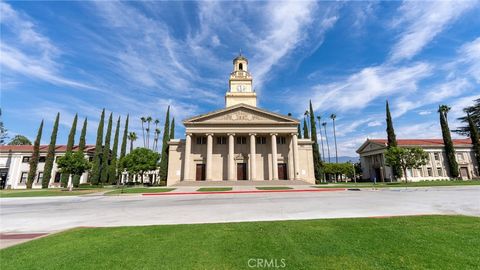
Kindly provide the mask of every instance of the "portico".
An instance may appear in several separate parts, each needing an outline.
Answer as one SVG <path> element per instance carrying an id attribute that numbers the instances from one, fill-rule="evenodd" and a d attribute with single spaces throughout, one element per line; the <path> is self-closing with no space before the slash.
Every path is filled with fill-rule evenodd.
<path id="1" fill-rule="evenodd" d="M 311 139 L 298 139 L 297 134 L 299 121 L 289 116 L 272 112 L 256 107 L 256 95 L 251 85 L 252 80 L 250 74 L 247 70 L 248 60 L 244 57 L 239 55 L 234 61 L 234 70 L 230 76 L 230 89 L 226 95 L 226 108 L 193 117 L 183 121 L 185 128 L 185 140 L 170 140 L 169 145 L 169 164 L 167 186 L 183 181 L 242 181 L 301 180 L 314 183 L 312 144 Z"/>

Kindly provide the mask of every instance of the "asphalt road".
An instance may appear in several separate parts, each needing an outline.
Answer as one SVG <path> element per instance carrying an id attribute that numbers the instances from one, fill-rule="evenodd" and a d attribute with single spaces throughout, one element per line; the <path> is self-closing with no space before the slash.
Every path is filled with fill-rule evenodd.
<path id="1" fill-rule="evenodd" d="M 385 216 L 439 214 L 454 214 L 480 216 L 480 187 L 468 186 L 462 187 L 411 188 L 350 191 L 290 193 L 230 194 L 151 196 L 94 196 L 72 197 L 14 198 L 0 198 L 0 233 L 51 232 L 82 226 L 115 226 L 140 225 L 206 223 L 306 219 Z"/>

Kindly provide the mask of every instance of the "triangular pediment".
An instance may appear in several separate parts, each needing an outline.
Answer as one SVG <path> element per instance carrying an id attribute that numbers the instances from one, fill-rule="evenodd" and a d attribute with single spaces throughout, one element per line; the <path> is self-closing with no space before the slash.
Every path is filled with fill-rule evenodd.
<path id="1" fill-rule="evenodd" d="M 378 150 L 382 150 L 386 148 L 386 146 L 385 144 L 370 140 L 367 140 L 357 151 L 357 153 L 359 153 L 373 151 Z"/>
<path id="2" fill-rule="evenodd" d="M 255 124 L 277 124 L 281 123 L 288 124 L 298 124 L 298 120 L 293 118 L 268 111 L 244 104 L 239 104 L 224 109 L 193 117 L 184 121 L 184 124 Z"/>

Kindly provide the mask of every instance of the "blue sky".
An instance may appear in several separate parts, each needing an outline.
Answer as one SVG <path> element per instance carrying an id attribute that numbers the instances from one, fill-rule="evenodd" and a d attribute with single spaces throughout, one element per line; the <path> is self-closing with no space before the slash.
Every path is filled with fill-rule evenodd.
<path id="1" fill-rule="evenodd" d="M 386 99 L 390 100 L 397 138 L 441 138 L 436 110 L 439 104 L 448 104 L 453 107 L 449 117 L 452 128 L 459 124 L 454 119 L 462 114 L 461 109 L 480 96 L 480 3 L 476 1 L 436 2 L 268 2 L 101 2 L 0 2 L 1 38 L 1 104 L 4 122 L 11 136 L 18 133 L 33 139 L 42 117 L 46 122 L 42 142 L 48 143 L 56 111 L 61 112 L 61 125 L 58 138 L 59 145 L 65 143 L 74 114 L 90 119 L 87 143 L 94 144 L 99 115 L 102 108 L 123 118 L 130 113 L 132 130 L 141 133 L 139 117 L 149 115 L 163 121 L 166 108 L 170 103 L 176 121 L 223 107 L 233 59 L 241 49 L 249 61 L 249 66 L 259 98 L 259 107 L 301 118 L 311 98 L 316 112 L 328 122 L 328 135 L 332 136 L 330 113 L 336 113 L 339 154 L 352 156 L 365 138 L 385 138 L 384 104 Z M 179 123 L 176 136 L 183 137 L 183 128 Z"/>

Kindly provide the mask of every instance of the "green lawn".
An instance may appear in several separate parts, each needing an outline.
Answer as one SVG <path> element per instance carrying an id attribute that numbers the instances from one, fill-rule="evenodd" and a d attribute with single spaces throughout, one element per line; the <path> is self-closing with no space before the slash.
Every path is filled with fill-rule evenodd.
<path id="1" fill-rule="evenodd" d="M 168 192 L 176 189 L 174 188 L 159 188 L 151 187 L 153 188 L 144 187 L 141 187 L 137 188 L 124 188 L 122 189 L 120 188 L 106 193 L 105 195 L 116 195 L 121 194 L 144 193 L 151 193 Z"/>
<path id="2" fill-rule="evenodd" d="M 23 197 L 32 197 L 55 196 L 72 196 L 81 195 L 98 192 L 105 191 L 104 189 L 87 189 L 83 188 L 75 189 L 72 192 L 58 188 L 54 189 L 43 189 L 21 190 L 0 190 L 0 198 Z"/>
<path id="3" fill-rule="evenodd" d="M 350 183 L 325 184 L 317 185 L 313 187 L 320 188 L 369 188 L 373 187 L 378 188 L 406 187 L 413 187 L 446 186 L 455 186 L 476 185 L 480 185 L 480 180 L 458 181 L 454 181 L 442 180 L 440 181 L 430 181 L 408 182 L 406 185 L 405 182 L 383 183 L 378 183 L 374 185 L 374 184 L 370 182 L 366 183 L 357 183 L 357 184 L 349 182 Z"/>
<path id="4" fill-rule="evenodd" d="M 230 191 L 233 189 L 230 187 L 214 187 L 210 188 L 200 188 L 196 190 L 198 191 L 203 192 L 207 192 L 224 191 Z"/>
<path id="5" fill-rule="evenodd" d="M 346 219 L 333 219 L 298 221 L 230 223 L 214 224 L 178 225 L 107 228 L 80 228 L 39 239 L 27 243 L 0 250 L 0 266 L 1 270 L 12 269 L 249 269 L 248 264 L 250 259 L 260 259 L 276 260 L 279 265 L 283 259 L 287 269 L 477 269 L 480 264 L 480 218 L 460 216 L 418 216 L 412 217 Z"/>
<path id="6" fill-rule="evenodd" d="M 256 187 L 257 190 L 285 190 L 294 189 L 290 187 L 276 186 L 274 187 Z"/>

